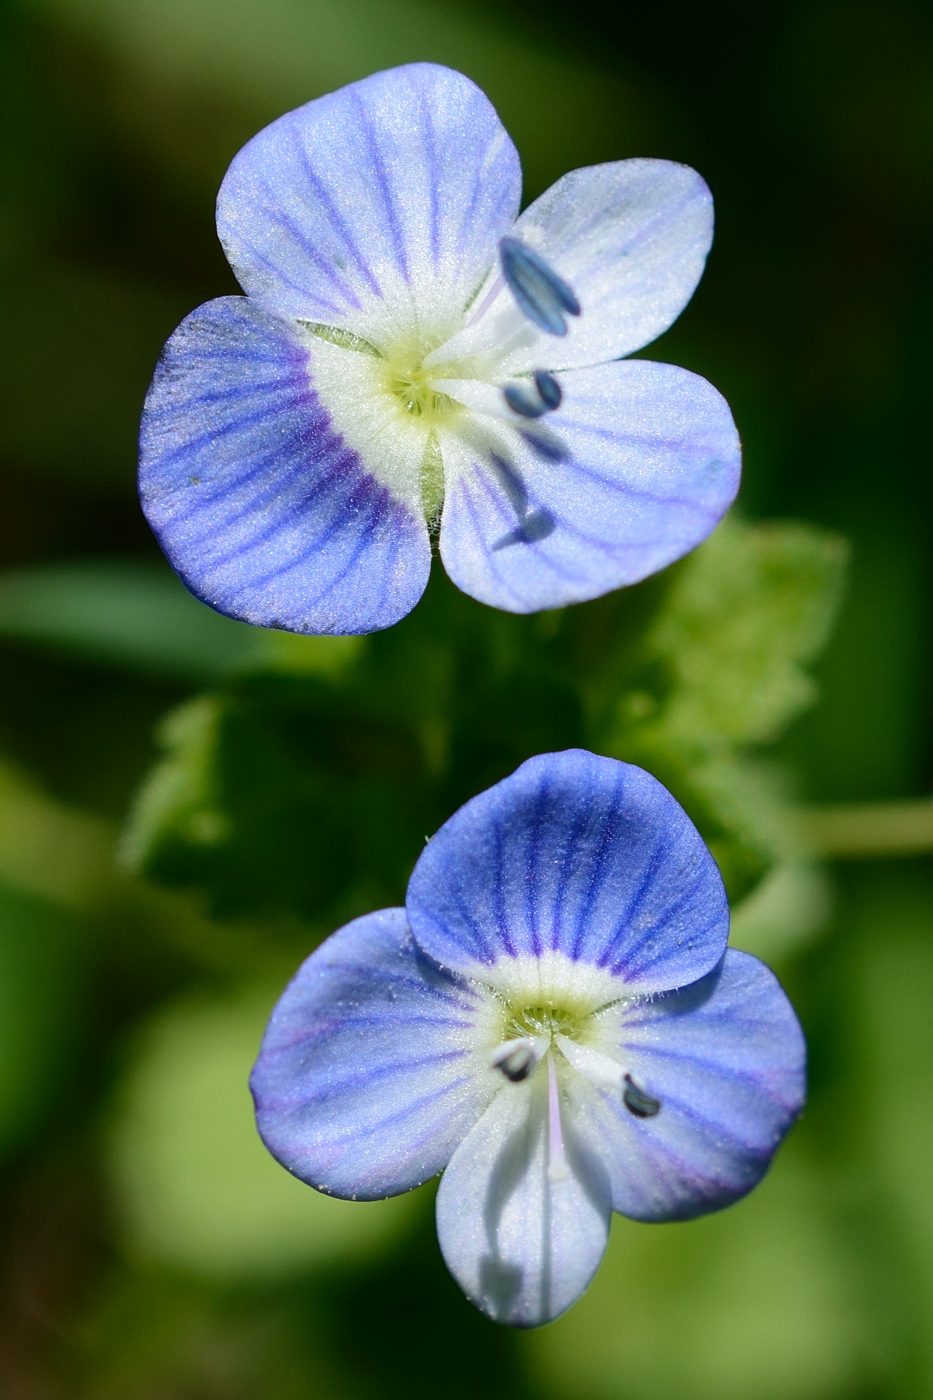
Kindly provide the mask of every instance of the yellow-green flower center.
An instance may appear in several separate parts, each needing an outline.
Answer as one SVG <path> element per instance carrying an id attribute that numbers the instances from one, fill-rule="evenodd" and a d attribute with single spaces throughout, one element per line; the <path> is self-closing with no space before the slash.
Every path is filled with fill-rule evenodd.
<path id="1" fill-rule="evenodd" d="M 434 346 L 430 342 L 421 341 L 400 345 L 385 353 L 382 380 L 385 388 L 407 414 L 422 420 L 431 427 L 440 420 L 449 420 L 451 416 L 462 411 L 462 406 L 445 394 L 430 386 L 437 376 L 437 368 L 425 369 L 423 360 Z"/>
<path id="2" fill-rule="evenodd" d="M 550 1036 L 561 1034 L 571 1039 L 578 1039 L 583 1035 L 586 1024 L 590 1019 L 589 1015 L 563 1006 L 550 1004 L 524 1005 L 509 1003 L 504 1020 L 503 1039 L 507 1040 L 544 1035 Z"/>

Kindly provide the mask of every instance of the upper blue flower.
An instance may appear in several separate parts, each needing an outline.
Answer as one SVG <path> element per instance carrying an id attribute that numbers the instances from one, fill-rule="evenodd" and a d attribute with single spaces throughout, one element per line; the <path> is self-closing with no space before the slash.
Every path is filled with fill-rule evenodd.
<path id="1" fill-rule="evenodd" d="M 496 1320 L 529 1327 L 553 1319 L 585 1290 L 604 1252 L 612 1209 L 644 1221 L 683 1219 L 725 1206 L 755 1186 L 803 1103 L 805 1047 L 793 1010 L 772 973 L 754 957 L 727 948 L 728 908 L 718 870 L 695 828 L 667 790 L 640 768 L 579 751 L 536 757 L 456 813 L 430 841 L 414 869 L 405 906 L 360 917 L 327 940 L 303 965 L 273 1013 L 252 1078 L 259 1129 L 269 1149 L 289 1170 L 325 1193 L 372 1200 L 406 1191 L 444 1169 L 437 1199 L 438 1232 L 446 1262 L 470 1298 Z"/>
<path id="2" fill-rule="evenodd" d="M 518 217 L 521 178 L 517 153 L 489 101 L 468 78 L 440 66 L 416 64 L 373 75 L 289 113 L 262 131 L 236 156 L 220 188 L 218 234 L 246 297 L 222 297 L 194 311 L 168 341 L 147 399 L 142 426 L 140 486 L 144 509 L 172 565 L 192 591 L 215 609 L 254 624 L 310 633 L 357 633 L 388 627 L 412 609 L 427 584 L 434 526 L 445 567 L 457 586 L 481 601 L 517 613 L 593 598 L 665 567 L 707 537 L 736 495 L 741 451 L 727 403 L 704 379 L 676 367 L 643 361 L 615 362 L 658 337 L 684 309 L 701 275 L 712 238 L 712 201 L 704 181 L 688 167 L 660 160 L 626 160 L 571 172 Z"/>

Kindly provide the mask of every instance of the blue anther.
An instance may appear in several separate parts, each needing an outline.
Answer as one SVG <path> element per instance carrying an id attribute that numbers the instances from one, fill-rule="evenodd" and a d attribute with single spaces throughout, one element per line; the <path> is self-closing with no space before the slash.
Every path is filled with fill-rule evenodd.
<path id="1" fill-rule="evenodd" d="M 520 308 L 529 319 L 543 330 L 555 335 L 564 336 L 568 329 L 565 313 L 575 316 L 581 315 L 581 306 L 571 287 L 561 279 L 541 256 L 511 236 L 500 239 L 500 253 L 503 275 Z"/>
<path id="2" fill-rule="evenodd" d="M 555 410 L 560 406 L 562 399 L 562 390 L 557 380 L 548 372 L 538 369 L 534 374 L 534 382 L 540 396 L 548 410 Z"/>
<path id="3" fill-rule="evenodd" d="M 505 400 L 509 408 L 514 412 L 526 418 L 537 418 L 549 411 L 548 406 L 532 386 L 520 385 L 509 385 L 503 390 Z"/>
<path id="4" fill-rule="evenodd" d="M 556 379 L 545 371 L 539 370 L 534 372 L 532 383 L 513 384 L 506 387 L 503 392 L 507 404 L 512 411 L 526 418 L 537 418 L 557 408 L 562 400 L 562 391 Z"/>

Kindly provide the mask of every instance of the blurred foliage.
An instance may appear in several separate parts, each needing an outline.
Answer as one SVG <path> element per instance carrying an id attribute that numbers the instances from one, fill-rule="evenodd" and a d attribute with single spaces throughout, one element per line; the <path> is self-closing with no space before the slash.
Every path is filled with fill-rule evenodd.
<path id="1" fill-rule="evenodd" d="M 388 1400 L 485 1395 L 490 1400 L 933 1400 L 933 1223 L 926 1186 L 932 1117 L 933 891 L 928 860 L 820 867 L 794 827 L 794 803 L 906 797 L 929 790 L 933 499 L 925 405 L 932 368 L 933 30 L 929 8 L 911 0 L 783 0 L 654 6 L 540 0 L 533 11 L 481 0 L 11 0 L 0 9 L 0 658 L 0 1393 L 15 1400 Z M 461 66 L 487 88 L 520 146 L 529 198 L 569 167 L 633 154 L 691 162 L 717 197 L 717 241 L 704 282 L 684 316 L 650 355 L 706 374 L 731 400 L 746 448 L 743 514 L 683 564 L 636 589 L 558 614 L 516 619 L 478 607 L 435 572 L 422 605 L 393 631 L 366 639 L 308 639 L 252 632 L 195 604 L 165 567 L 139 515 L 133 480 L 137 412 L 162 341 L 191 306 L 236 289 L 212 233 L 215 187 L 238 145 L 279 112 L 373 69 L 424 57 Z M 534 753 L 575 743 L 645 764 L 672 786 L 712 843 L 734 898 L 733 942 L 776 960 L 805 1023 L 811 1050 L 811 1107 L 766 1182 L 736 1209 L 680 1227 L 615 1224 L 607 1263 L 587 1297 L 553 1328 L 524 1337 L 493 1328 L 464 1302 L 440 1261 L 425 1193 L 382 1209 L 323 1201 L 276 1169 L 253 1137 L 244 1078 L 275 992 L 314 943 L 351 915 L 398 901 L 424 840 L 460 803 Z M 841 534 L 853 540 L 850 588 L 823 657 L 845 567 Z"/>
<path id="2" fill-rule="evenodd" d="M 823 644 L 838 601 L 844 552 L 838 539 L 801 525 L 752 527 L 730 522 L 668 576 L 591 606 L 524 619 L 478 609 L 436 572 L 428 595 L 410 617 L 384 634 L 358 640 L 350 656 L 345 641 L 295 638 L 291 655 L 248 666 L 219 693 L 188 702 L 162 725 L 166 756 L 142 789 L 123 847 L 128 862 L 158 882 L 206 888 L 215 914 L 296 914 L 324 931 L 371 907 L 403 902 L 405 880 L 426 837 L 477 789 L 503 777 L 533 753 L 577 745 L 642 763 L 669 785 L 699 823 L 734 897 L 743 896 L 781 854 L 781 803 L 743 758 L 750 745 L 772 739 L 813 697 L 813 683 L 801 668 Z M 313 655 L 349 656 L 346 665 L 324 672 L 294 667 L 302 645 Z"/>
<path id="3" fill-rule="evenodd" d="M 354 1204 L 315 1193 L 277 1166 L 258 1138 L 253 1123 L 248 1081 L 276 987 L 270 987 L 233 998 L 177 1002 L 164 1009 L 146 1029 L 122 1089 L 122 1103 L 112 1135 L 111 1152 L 117 1197 L 131 1246 L 138 1254 L 220 1278 L 285 1275 L 338 1259 L 351 1261 L 380 1252 L 404 1229 L 421 1198 L 411 1195 L 354 1209 Z"/>

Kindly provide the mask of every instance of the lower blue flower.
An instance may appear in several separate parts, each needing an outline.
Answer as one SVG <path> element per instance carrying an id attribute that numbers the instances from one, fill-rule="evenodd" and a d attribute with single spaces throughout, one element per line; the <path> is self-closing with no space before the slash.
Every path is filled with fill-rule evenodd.
<path id="1" fill-rule="evenodd" d="M 536 757 L 456 813 L 428 843 L 413 872 L 405 906 L 361 917 L 332 936 L 305 962 L 272 1015 L 251 1080 L 260 1132 L 271 1153 L 297 1176 L 330 1195 L 363 1200 L 398 1195 L 443 1172 L 437 1199 L 438 1234 L 446 1263 L 470 1299 L 496 1321 L 529 1328 L 554 1319 L 583 1293 L 603 1257 L 612 1210 L 643 1221 L 681 1220 L 724 1207 L 758 1183 L 805 1100 L 805 1045 L 795 1014 L 774 975 L 755 958 L 727 948 L 728 905 L 716 865 L 688 817 L 661 784 L 637 767 L 578 751 Z"/>

